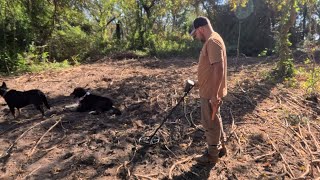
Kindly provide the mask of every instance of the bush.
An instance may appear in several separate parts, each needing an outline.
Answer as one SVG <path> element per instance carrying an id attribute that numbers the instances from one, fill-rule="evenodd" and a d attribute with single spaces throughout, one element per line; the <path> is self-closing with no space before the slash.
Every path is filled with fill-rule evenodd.
<path id="1" fill-rule="evenodd" d="M 312 62 L 310 59 L 306 59 L 304 63 L 305 63 L 306 67 L 300 67 L 298 70 L 296 78 L 299 80 L 301 87 L 305 90 L 308 95 L 316 93 L 320 91 L 320 67 L 316 67 L 312 68 Z"/>
<path id="2" fill-rule="evenodd" d="M 19 53 L 17 56 L 17 60 L 16 71 L 21 73 L 24 72 L 36 72 L 53 69 L 57 69 L 62 68 L 69 67 L 69 61 L 65 60 L 61 62 L 52 61 L 54 62 L 49 62 L 48 58 L 50 53 L 43 51 L 44 47 L 38 47 L 33 44 L 33 43 L 29 46 L 29 50 L 23 53 Z"/>
<path id="3" fill-rule="evenodd" d="M 65 23 L 63 28 L 54 32 L 51 39 L 48 44 L 50 55 L 50 59 L 54 59 L 59 62 L 64 60 L 66 59 L 70 59 L 71 61 L 71 57 L 75 58 L 76 57 L 80 59 L 83 59 L 87 52 L 89 52 L 92 46 L 92 44 L 93 40 L 84 32 L 83 32 L 79 26 L 72 26 L 66 23 Z"/>
<path id="4" fill-rule="evenodd" d="M 200 49 L 201 49 L 202 45 L 199 41 L 194 40 L 187 34 L 179 38 L 173 35 L 166 38 L 159 38 L 161 37 L 156 38 L 155 43 L 156 55 L 160 57 L 194 57 L 194 58 L 198 57 Z"/>

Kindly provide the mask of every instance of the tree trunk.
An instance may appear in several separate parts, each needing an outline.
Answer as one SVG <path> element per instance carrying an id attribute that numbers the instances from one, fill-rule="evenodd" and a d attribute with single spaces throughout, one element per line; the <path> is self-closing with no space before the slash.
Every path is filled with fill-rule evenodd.
<path id="1" fill-rule="evenodd" d="M 289 15 L 288 20 L 282 20 L 285 21 L 283 25 L 280 28 L 280 47 L 279 51 L 280 60 L 278 64 L 279 75 L 283 77 L 291 77 L 293 74 L 293 66 L 291 58 L 291 52 L 289 48 L 288 41 L 289 41 L 288 34 L 291 27 L 293 27 L 294 24 L 296 20 L 297 13 L 294 5 L 296 0 L 291 0 L 290 3 L 289 11 Z M 287 12 L 284 12 L 284 16 L 286 13 Z"/>

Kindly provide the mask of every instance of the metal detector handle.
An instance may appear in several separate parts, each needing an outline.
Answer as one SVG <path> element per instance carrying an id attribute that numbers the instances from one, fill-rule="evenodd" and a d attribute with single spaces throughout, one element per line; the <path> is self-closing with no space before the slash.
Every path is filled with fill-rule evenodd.
<path id="1" fill-rule="evenodd" d="M 186 85 L 185 83 L 184 91 L 185 93 L 189 93 L 189 90 L 190 92 L 193 87 L 194 87 L 195 83 L 195 82 L 189 79 L 187 80 L 186 81 Z"/>
<path id="2" fill-rule="evenodd" d="M 176 107 L 175 105 L 167 115 L 160 125 L 159 126 L 151 136 L 150 136 L 149 140 L 150 144 L 154 136 L 160 128 L 161 128 L 168 118 L 176 108 L 184 99 L 188 94 L 192 88 L 190 88 L 190 90 L 186 92 L 183 93 L 185 94 L 181 97 L 176 105 Z"/>

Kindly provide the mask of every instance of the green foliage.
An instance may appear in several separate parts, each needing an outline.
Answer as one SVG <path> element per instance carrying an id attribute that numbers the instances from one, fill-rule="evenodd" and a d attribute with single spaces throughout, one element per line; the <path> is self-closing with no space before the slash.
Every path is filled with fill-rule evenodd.
<path id="1" fill-rule="evenodd" d="M 200 49 L 201 49 L 202 45 L 199 41 L 196 41 L 191 38 L 189 34 L 186 34 L 180 38 L 176 36 L 172 36 L 172 35 L 167 38 L 161 39 L 163 38 L 159 38 L 155 40 L 156 55 L 160 57 L 179 57 L 177 56 L 184 57 L 198 57 Z"/>
<path id="2" fill-rule="evenodd" d="M 32 43 L 27 51 L 21 54 L 18 54 L 17 61 L 17 72 L 37 72 L 47 70 L 64 68 L 69 67 L 69 61 L 65 60 L 61 62 L 49 62 L 49 53 L 47 52 L 41 52 L 41 49 L 43 49 L 43 47 L 38 47 L 33 44 L 35 43 Z"/>
<path id="3" fill-rule="evenodd" d="M 267 48 L 265 49 L 260 53 L 259 52 L 258 57 L 262 57 L 267 56 L 268 49 Z"/>
<path id="4" fill-rule="evenodd" d="M 65 60 L 61 62 L 45 62 L 33 63 L 26 66 L 26 65 L 20 67 L 22 68 L 17 71 L 17 72 L 21 72 L 19 73 L 26 72 L 39 72 L 49 70 L 54 70 L 66 68 L 70 67 L 69 61 Z"/>
<path id="5" fill-rule="evenodd" d="M 288 117 L 286 117 L 288 123 L 292 126 L 302 125 L 307 124 L 307 122 L 310 120 L 306 117 L 302 116 L 293 114 L 289 114 Z"/>
<path id="6" fill-rule="evenodd" d="M 81 59 L 82 59 L 91 48 L 92 46 L 92 39 L 86 33 L 82 31 L 80 26 L 72 26 L 66 23 L 61 27 L 61 30 L 58 30 L 53 33 L 50 42 L 48 43 L 50 54 L 55 60 L 60 61 L 67 59 L 71 59 L 71 57 L 75 57 L 76 56 Z"/>
<path id="7" fill-rule="evenodd" d="M 293 60 L 289 58 L 287 59 L 281 59 L 278 63 L 277 65 L 278 67 L 277 71 L 278 69 L 277 76 L 280 78 L 289 78 L 294 76 L 296 72 L 296 70 L 294 66 Z"/>
<path id="8" fill-rule="evenodd" d="M 292 77 L 288 77 L 284 78 L 283 84 L 287 86 L 287 87 L 291 87 L 294 88 L 298 87 L 299 82 L 298 82 L 296 78 Z"/>
<path id="9" fill-rule="evenodd" d="M 4 73 L 5 72 L 6 74 L 10 74 L 12 69 L 12 67 L 14 67 L 15 66 L 14 61 L 13 62 L 10 56 L 9 56 L 7 52 L 0 51 L 0 64 L 1 64 L 0 68 L 0 72 Z"/>
<path id="10" fill-rule="evenodd" d="M 302 67 L 298 68 L 296 79 L 299 79 L 300 85 L 306 92 L 307 95 L 313 94 L 320 91 L 320 67 L 310 68 L 313 62 L 308 58 L 307 58 L 304 63 L 305 63 L 305 67 Z"/>
<path id="11" fill-rule="evenodd" d="M 35 0 L 31 1 L 0 0 L 0 72 L 10 73 L 14 71 L 29 71 L 36 68 L 30 68 L 45 63 L 61 62 L 67 59 L 70 64 L 76 64 L 84 60 L 89 61 L 98 57 L 118 52 L 133 51 L 138 50 L 149 55 L 165 57 L 197 57 L 202 44 L 198 41 L 194 42 L 187 33 L 194 18 L 200 15 L 208 16 L 212 23 L 215 31 L 219 32 L 225 41 L 229 56 L 237 49 L 238 25 L 239 21 L 234 14 L 237 7 L 251 7 L 249 12 L 253 11 L 255 15 L 250 15 L 241 21 L 240 52 L 250 56 L 263 56 L 268 55 L 266 49 L 276 49 L 279 55 L 278 76 L 291 77 L 294 73 L 291 53 L 289 47 L 293 48 L 291 42 L 296 45 L 304 39 L 298 35 L 309 31 L 314 33 L 314 28 L 306 29 L 309 25 L 319 18 L 318 12 L 320 8 L 315 6 L 320 2 L 316 0 L 283 0 L 266 0 L 232 0 L 225 4 L 221 4 L 221 1 L 163 0 L 99 0 L 77 1 L 72 0 L 52 1 Z M 313 14 L 318 17 L 313 20 L 310 15 L 305 17 L 304 23 L 295 23 L 298 15 L 302 16 L 305 8 L 309 14 Z M 291 32 L 295 36 L 288 36 Z M 312 27 L 317 27 L 317 23 Z M 273 32 L 277 32 L 276 37 Z"/>

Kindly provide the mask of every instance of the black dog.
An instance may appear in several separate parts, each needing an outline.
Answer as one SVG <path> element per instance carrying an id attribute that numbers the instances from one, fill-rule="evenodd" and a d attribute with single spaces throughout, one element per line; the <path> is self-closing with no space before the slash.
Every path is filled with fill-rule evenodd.
<path id="1" fill-rule="evenodd" d="M 50 107 L 47 101 L 45 94 L 41 91 L 37 89 L 30 90 L 28 91 L 24 91 L 24 92 L 11 89 L 12 90 L 8 89 L 5 82 L 4 81 L 2 85 L 0 88 L 0 94 L 5 100 L 11 112 L 15 119 L 15 108 L 17 108 L 20 115 L 20 108 L 24 107 L 28 105 L 33 104 L 42 114 L 44 117 L 44 113 L 43 104 L 49 109 L 51 108 Z"/>
<path id="2" fill-rule="evenodd" d="M 116 115 L 121 115 L 121 111 L 113 106 L 113 104 L 112 100 L 106 97 L 104 97 L 92 94 L 88 92 L 83 88 L 78 87 L 74 89 L 74 90 L 70 95 L 74 96 L 74 98 L 79 98 L 79 104 L 76 110 L 79 112 L 92 111 L 99 113 L 106 111 L 112 110 L 112 113 Z"/>

